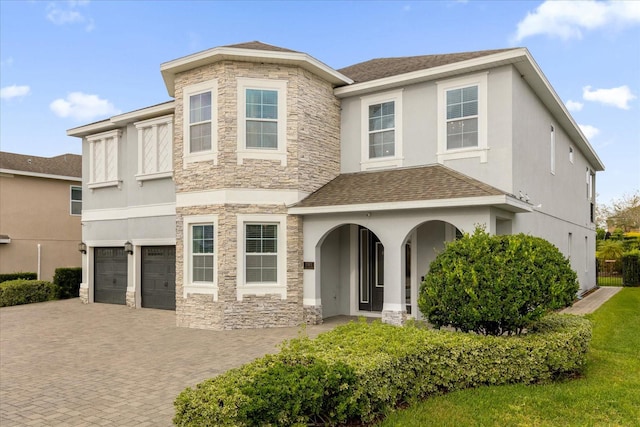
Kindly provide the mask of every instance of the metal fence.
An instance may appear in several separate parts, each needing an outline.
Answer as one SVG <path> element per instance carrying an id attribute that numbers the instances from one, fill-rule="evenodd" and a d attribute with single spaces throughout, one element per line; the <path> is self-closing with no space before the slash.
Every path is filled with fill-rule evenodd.
<path id="1" fill-rule="evenodd" d="M 640 263 L 622 263 L 621 261 L 611 260 L 596 260 L 597 284 L 599 286 L 640 286 Z"/>

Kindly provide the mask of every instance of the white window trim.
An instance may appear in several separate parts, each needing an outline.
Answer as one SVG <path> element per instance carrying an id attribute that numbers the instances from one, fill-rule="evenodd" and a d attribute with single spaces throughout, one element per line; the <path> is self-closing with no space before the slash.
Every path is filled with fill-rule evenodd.
<path id="1" fill-rule="evenodd" d="M 69 196 L 70 194 L 69 204 L 70 202 L 69 208 L 69 212 L 71 216 L 81 216 L 82 212 L 82 199 L 80 200 L 74 200 L 73 198 L 73 189 L 80 189 L 82 195 L 82 186 L 76 185 L 71 185 L 70 187 L 70 191 Z M 73 202 L 75 201 L 76 202 L 80 202 L 81 206 L 81 213 L 79 214 L 74 214 L 73 211 Z"/>
<path id="2" fill-rule="evenodd" d="M 183 111 L 183 168 L 187 168 L 188 164 L 197 162 L 212 161 L 215 166 L 217 164 L 218 148 L 218 83 L 216 78 L 208 81 L 183 87 L 183 99 L 182 103 Z M 190 152 L 190 122 L 189 101 L 191 96 L 200 94 L 206 92 L 211 92 L 211 150 L 202 151 L 193 153 Z"/>
<path id="3" fill-rule="evenodd" d="M 214 301 L 218 301 L 218 274 L 219 270 L 218 263 L 218 243 L 219 239 L 218 226 L 218 215 L 193 215 L 183 217 L 183 276 L 184 280 L 183 293 L 183 297 L 187 298 L 189 294 L 199 294 L 212 295 Z M 214 230 L 214 271 L 213 282 L 194 282 L 192 278 L 193 274 L 192 269 L 192 225 L 213 224 Z"/>
<path id="4" fill-rule="evenodd" d="M 173 177 L 173 156 L 172 152 L 173 142 L 173 114 L 133 123 L 138 132 L 138 170 L 135 176 L 141 186 L 143 181 L 158 179 L 169 177 Z M 158 154 L 158 136 L 157 132 L 158 126 L 167 125 L 168 129 L 168 134 L 171 139 L 171 151 L 170 155 L 171 161 L 171 166 L 170 170 L 163 171 L 159 171 L 152 173 L 144 173 L 144 152 L 143 133 L 144 129 L 151 127 L 154 135 L 154 146 L 156 162 L 156 170 L 159 169 L 157 164 Z"/>
<path id="5" fill-rule="evenodd" d="M 285 80 L 274 80 L 251 78 L 245 78 L 239 77 L 237 80 L 237 164 L 242 165 L 245 159 L 258 159 L 279 161 L 282 166 L 287 166 L 287 86 L 288 82 Z M 246 89 L 269 90 L 276 90 L 278 93 L 277 145 L 277 149 L 264 149 L 246 148 Z"/>
<path id="6" fill-rule="evenodd" d="M 90 162 L 89 181 L 86 186 L 91 189 L 116 186 L 120 188 L 122 182 L 119 178 L 119 145 L 120 147 L 119 140 L 122 135 L 122 131 L 118 129 L 104 132 L 86 137 L 87 142 L 89 142 Z M 115 158 L 116 180 L 96 180 L 94 175 L 95 173 L 95 148 L 96 144 L 103 142 L 105 145 L 104 165 L 106 174 L 106 164 L 107 160 L 106 149 L 106 140 L 112 138 L 116 148 Z"/>
<path id="7" fill-rule="evenodd" d="M 251 295 L 262 296 L 268 294 L 278 294 L 284 301 L 287 297 L 287 214 L 278 215 L 258 214 L 256 215 L 237 215 L 237 222 L 237 300 L 242 301 L 244 296 Z M 275 224 L 274 223 L 278 225 L 277 283 L 264 284 L 254 283 L 247 284 L 245 276 L 245 223 Z"/>
<path id="8" fill-rule="evenodd" d="M 550 128 L 550 171 L 552 175 L 555 175 L 556 169 L 556 143 L 555 126 L 551 125 Z"/>
<path id="9" fill-rule="evenodd" d="M 403 89 L 383 93 L 361 97 L 361 171 L 376 169 L 398 167 L 402 167 L 404 158 L 403 155 L 403 116 L 402 109 L 403 101 L 402 99 Z M 394 156 L 384 157 L 369 159 L 369 105 L 385 103 L 386 102 L 394 102 L 395 141 Z"/>
<path id="10" fill-rule="evenodd" d="M 444 81 L 436 82 L 437 90 L 437 134 L 438 144 L 437 161 L 441 164 L 448 160 L 471 158 L 479 157 L 481 163 L 486 163 L 489 149 L 488 142 L 488 72 L 484 72 L 468 76 Z M 478 86 L 478 146 L 455 149 L 447 149 L 447 138 L 446 95 L 447 91 L 464 88 L 471 86 Z"/>

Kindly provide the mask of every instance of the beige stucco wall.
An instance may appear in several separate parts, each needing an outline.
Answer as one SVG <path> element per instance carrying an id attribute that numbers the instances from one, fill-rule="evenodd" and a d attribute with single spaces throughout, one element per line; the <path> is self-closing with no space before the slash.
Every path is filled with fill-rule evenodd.
<path id="1" fill-rule="evenodd" d="M 81 216 L 70 215 L 70 186 L 80 186 L 81 182 L 7 174 L 2 173 L 0 177 L 0 234 L 9 235 L 11 239 L 10 244 L 0 244 L 0 273 L 23 272 L 21 271 L 38 272 L 38 245 L 40 245 L 41 279 L 52 280 L 56 267 L 81 267 L 81 255 L 76 248 L 81 239 Z"/>

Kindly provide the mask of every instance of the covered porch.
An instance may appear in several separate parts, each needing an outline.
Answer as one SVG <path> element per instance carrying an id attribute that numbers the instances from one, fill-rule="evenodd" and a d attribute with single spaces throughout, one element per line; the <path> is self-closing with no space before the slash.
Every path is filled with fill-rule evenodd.
<path id="1" fill-rule="evenodd" d="M 304 247 L 303 301 L 307 323 L 321 323 L 322 319 L 339 315 L 379 317 L 386 323 L 401 324 L 409 317 L 420 318 L 417 302 L 419 288 L 431 262 L 444 247 L 463 233 L 473 231 L 476 225 L 483 225 L 491 234 L 510 234 L 512 220 L 517 213 L 531 211 L 529 205 L 499 190 L 439 165 L 377 172 L 366 172 L 342 175 L 290 209 L 289 213 L 303 216 Z M 456 197 L 451 192 L 454 188 L 462 197 Z"/>

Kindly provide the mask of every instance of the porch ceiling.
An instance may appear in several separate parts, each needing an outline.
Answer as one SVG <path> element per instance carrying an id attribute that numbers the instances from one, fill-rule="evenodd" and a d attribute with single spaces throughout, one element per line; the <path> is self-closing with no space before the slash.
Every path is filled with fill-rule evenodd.
<path id="1" fill-rule="evenodd" d="M 532 206 L 503 191 L 439 164 L 427 166 L 342 174 L 298 203 L 290 207 L 289 212 L 293 214 L 304 214 L 372 210 L 385 210 L 467 206 L 494 206 L 514 212 L 528 212 L 532 210 Z"/>

